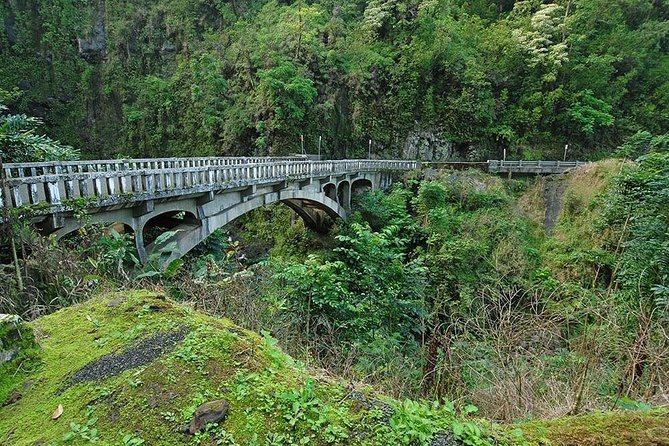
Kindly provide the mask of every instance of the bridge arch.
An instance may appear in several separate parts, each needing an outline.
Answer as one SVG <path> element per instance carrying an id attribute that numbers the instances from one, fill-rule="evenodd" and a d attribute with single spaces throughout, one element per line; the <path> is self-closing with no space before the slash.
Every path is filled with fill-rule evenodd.
<path id="1" fill-rule="evenodd" d="M 207 238 L 211 233 L 251 210 L 276 202 L 281 202 L 295 211 L 298 216 L 302 218 L 307 226 L 322 233 L 330 228 L 337 218 L 346 219 L 345 208 L 324 193 L 310 190 L 284 190 L 277 193 L 265 193 L 251 196 L 246 200 L 229 206 L 225 194 L 220 195 L 212 204 L 222 210 L 211 215 L 204 216 L 204 211 L 195 198 L 159 203 L 151 207 L 152 211 L 136 217 L 125 208 L 90 214 L 84 219 L 66 218 L 62 227 L 55 232 L 56 239 L 60 239 L 74 233 L 87 224 L 100 224 L 110 226 L 116 224 L 129 228 L 134 234 L 136 247 L 141 261 L 146 262 L 152 252 L 156 249 L 155 240 L 159 234 L 150 234 L 151 229 L 162 229 L 162 231 L 175 231 L 175 235 L 168 241 L 176 241 L 178 249 L 166 262 L 181 257 Z"/>
<path id="2" fill-rule="evenodd" d="M 330 182 L 323 185 L 323 191 L 327 197 L 334 201 L 337 201 L 337 188 L 336 184 Z"/>
<path id="3" fill-rule="evenodd" d="M 304 220 L 306 225 L 316 230 L 323 230 L 330 226 L 331 222 L 338 218 L 346 219 L 346 210 L 335 201 L 327 197 L 322 193 L 298 190 L 288 190 L 277 193 L 269 193 L 256 196 L 244 202 L 239 203 L 221 212 L 204 218 L 200 220 L 200 225 L 190 227 L 184 226 L 172 228 L 177 233 L 169 240 L 177 243 L 177 249 L 165 262 L 166 264 L 183 256 L 208 237 L 216 230 L 223 227 L 237 218 L 254 209 L 276 202 L 280 202 L 290 207 Z M 152 242 L 146 246 L 146 251 L 140 255 L 146 258 L 157 248 Z"/>
<path id="4" fill-rule="evenodd" d="M 100 226 L 105 235 L 111 235 L 112 231 L 114 231 L 120 234 L 133 234 L 134 237 L 135 230 L 132 225 L 117 221 L 107 221 L 103 222 L 100 221 L 93 223 Z M 80 231 L 87 225 L 79 225 L 75 227 L 73 225 L 68 232 L 57 235 L 57 240 L 66 242 L 76 240 L 81 233 Z"/>
<path id="5" fill-rule="evenodd" d="M 176 209 L 161 212 L 154 215 L 149 214 L 150 218 L 144 220 L 136 234 L 136 242 L 138 250 L 140 250 L 140 256 L 144 255 L 140 249 L 152 245 L 155 240 L 161 233 L 169 231 L 183 231 L 200 226 L 201 222 L 192 210 L 180 210 Z"/>
<path id="6" fill-rule="evenodd" d="M 358 178 L 353 181 L 351 185 L 351 197 L 353 198 L 363 194 L 368 191 L 373 189 L 373 185 L 372 181 L 366 178 Z"/>
<path id="7" fill-rule="evenodd" d="M 131 217 L 129 218 L 126 211 L 122 209 L 110 210 L 109 212 L 89 214 L 82 218 L 63 218 L 64 220 L 63 225 L 54 233 L 57 240 L 59 240 L 72 234 L 87 225 L 93 224 L 109 226 L 116 224 L 121 224 L 125 227 L 136 231 L 136 227 Z"/>

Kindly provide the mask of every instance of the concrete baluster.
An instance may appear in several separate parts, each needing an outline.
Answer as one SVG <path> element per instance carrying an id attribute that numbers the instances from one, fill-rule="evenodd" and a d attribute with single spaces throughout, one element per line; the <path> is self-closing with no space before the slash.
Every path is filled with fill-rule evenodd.
<path id="1" fill-rule="evenodd" d="M 45 191 L 46 193 L 46 198 L 48 203 L 53 205 L 57 205 L 61 204 L 61 198 L 59 186 L 57 182 L 47 182 Z"/>
<path id="2" fill-rule="evenodd" d="M 39 196 L 38 187 L 36 183 L 29 183 L 28 185 L 29 199 L 30 204 L 35 204 L 39 203 Z"/>
<path id="3" fill-rule="evenodd" d="M 102 180 L 100 177 L 101 172 L 96 172 L 94 173 L 93 182 L 93 193 L 95 197 L 100 197 L 103 195 Z"/>
<path id="4" fill-rule="evenodd" d="M 23 198 L 22 196 L 20 187 L 16 187 L 11 189 L 11 193 L 15 207 L 19 207 L 23 205 Z"/>
<path id="5" fill-rule="evenodd" d="M 154 178 L 153 174 L 146 172 L 145 172 L 143 176 L 144 184 L 143 184 L 145 192 L 152 193 L 155 191 L 154 186 Z"/>
<path id="6" fill-rule="evenodd" d="M 115 195 L 117 192 L 117 188 L 118 176 L 112 174 L 107 176 L 106 180 L 107 184 L 107 188 L 109 195 Z M 113 171 L 117 172 L 121 170 L 120 167 L 120 163 L 115 163 L 109 167 L 111 167 Z"/>
<path id="7" fill-rule="evenodd" d="M 160 191 L 163 190 L 164 186 L 163 181 L 163 176 L 161 172 L 160 173 L 158 169 L 156 169 L 152 171 L 152 176 L 153 174 L 155 184 L 154 186 L 156 191 Z M 156 167 L 158 167 L 157 165 L 160 163 L 156 163 Z"/>
<path id="8" fill-rule="evenodd" d="M 72 178 L 72 173 L 73 173 L 71 164 L 64 166 L 65 170 L 66 177 L 64 179 L 64 183 L 65 195 L 67 199 L 71 199 L 76 198 L 74 186 L 74 181 Z"/>
<path id="9" fill-rule="evenodd" d="M 132 192 L 136 193 L 141 192 L 140 175 L 138 172 L 139 171 L 135 171 L 131 174 L 131 178 Z"/>
<path id="10" fill-rule="evenodd" d="M 172 187 L 172 173 L 169 171 L 162 173 L 163 177 L 163 184 L 164 190 L 170 190 Z"/>

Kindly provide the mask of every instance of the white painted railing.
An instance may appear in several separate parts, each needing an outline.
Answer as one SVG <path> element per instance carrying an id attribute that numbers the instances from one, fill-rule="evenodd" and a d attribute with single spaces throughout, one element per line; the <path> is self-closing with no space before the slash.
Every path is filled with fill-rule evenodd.
<path id="1" fill-rule="evenodd" d="M 43 163 L 6 164 L 4 168 L 11 200 L 10 208 L 31 205 L 39 208 L 66 207 L 79 201 L 79 205 L 90 206 L 112 205 L 125 200 L 142 200 L 217 190 L 249 184 L 256 184 L 295 179 L 363 172 L 412 170 L 418 167 L 416 161 L 384 160 L 307 161 L 302 158 L 182 158 L 174 159 L 118 160 Z"/>

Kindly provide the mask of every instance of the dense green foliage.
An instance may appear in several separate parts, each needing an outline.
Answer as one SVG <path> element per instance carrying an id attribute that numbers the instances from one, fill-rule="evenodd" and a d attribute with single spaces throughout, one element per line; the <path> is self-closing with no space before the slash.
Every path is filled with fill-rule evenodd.
<path id="1" fill-rule="evenodd" d="M 303 133 L 307 150 L 314 152 L 320 135 L 325 153 L 337 157 L 363 155 L 369 138 L 374 141 L 374 151 L 397 156 L 413 131 L 431 132 L 454 144 L 460 155 L 478 159 L 499 157 L 505 147 L 514 155 L 528 157 L 561 157 L 563 144 L 570 143 L 572 157 L 599 158 L 637 132 L 665 133 L 669 127 L 666 103 L 669 99 L 669 9 L 664 2 L 645 0 L 578 0 L 499 2 L 448 0 L 283 2 L 259 0 L 224 2 L 212 0 L 116 1 L 67 1 L 0 2 L 0 17 L 5 25 L 0 34 L 0 89 L 22 88 L 24 94 L 10 105 L 14 110 L 44 118 L 54 137 L 85 151 L 87 157 L 287 153 L 299 150 Z"/>
<path id="2" fill-rule="evenodd" d="M 402 336 L 409 335 L 416 330 L 414 318 L 422 313 L 426 270 L 418 261 L 406 261 L 403 247 L 408 241 L 400 235 L 400 227 L 388 226 L 380 232 L 372 232 L 370 228 L 355 223 L 350 226 L 351 235 L 337 235 L 339 243 L 332 260 L 322 260 L 312 254 L 302 263 L 277 264 L 279 271 L 276 277 L 282 282 L 281 287 L 297 311 L 308 314 L 316 321 L 326 317 L 334 322 L 332 329 L 344 332 L 348 339 L 363 343 L 378 330 L 391 326 Z"/>
<path id="3" fill-rule="evenodd" d="M 67 160 L 78 159 L 79 151 L 55 141 L 44 135 L 37 134 L 37 127 L 42 124 L 40 119 L 22 114 L 18 115 L 7 113 L 7 108 L 4 104 L 7 100 L 20 95 L 10 94 L 0 89 L 0 158 L 4 162 L 25 162 Z"/>

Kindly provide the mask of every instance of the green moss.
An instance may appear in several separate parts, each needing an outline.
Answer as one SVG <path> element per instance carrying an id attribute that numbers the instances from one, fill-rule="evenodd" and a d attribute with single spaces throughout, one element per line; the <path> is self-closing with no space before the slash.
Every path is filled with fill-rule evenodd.
<path id="1" fill-rule="evenodd" d="M 6 322 L 0 324 L 0 351 L 14 352 L 15 356 L 12 360 L 0 364 L 0 404 L 6 401 L 14 390 L 15 391 L 29 373 L 37 367 L 39 363 L 39 350 L 36 345 L 31 327 L 25 324 L 18 322 Z"/>
<path id="2" fill-rule="evenodd" d="M 644 446 L 669 444 L 669 410 L 657 410 L 645 412 L 633 411 L 611 412 L 598 412 L 586 415 L 573 417 L 563 417 L 558 419 L 524 424 L 519 426 L 525 433 L 526 438 L 534 442 L 545 438 L 554 446 L 570 445 L 589 446 L 607 446 L 630 445 Z"/>
<path id="3" fill-rule="evenodd" d="M 485 429 L 448 405 L 433 405 L 409 400 L 401 402 L 376 396 L 367 389 L 363 403 L 338 382 L 316 378 L 280 350 L 268 334 L 261 336 L 237 327 L 229 320 L 210 317 L 168 300 L 163 295 L 141 291 L 127 291 L 101 296 L 34 321 L 30 326 L 40 346 L 41 366 L 15 383 L 28 379 L 32 382 L 18 402 L 0 409 L 0 434 L 14 445 L 53 444 L 88 444 L 87 436 L 95 435 L 98 444 L 123 444 L 123 439 L 139 438 L 152 445 L 197 444 L 309 444 L 412 445 L 427 444 L 435 433 L 454 430 L 464 439 L 476 439 L 481 444 L 512 444 L 535 445 L 550 440 L 554 444 L 660 444 L 667 434 L 667 412 L 626 412 L 590 415 L 507 427 L 491 426 Z M 97 381 L 82 382 L 68 387 L 69 378 L 84 366 L 106 355 L 120 352 L 136 344 L 138 340 L 159 332 L 175 330 L 187 326 L 190 331 L 180 343 L 152 362 Z M 230 404 L 227 420 L 195 436 L 183 433 L 181 427 L 187 424 L 200 403 L 223 398 Z M 56 420 L 51 420 L 51 414 L 60 403 L 64 413 Z"/>
<path id="4" fill-rule="evenodd" d="M 10 216 L 13 219 L 25 219 L 37 215 L 41 214 L 45 211 L 51 208 L 52 204 L 45 202 L 42 202 L 34 204 L 24 204 L 18 208 L 9 208 Z"/>

